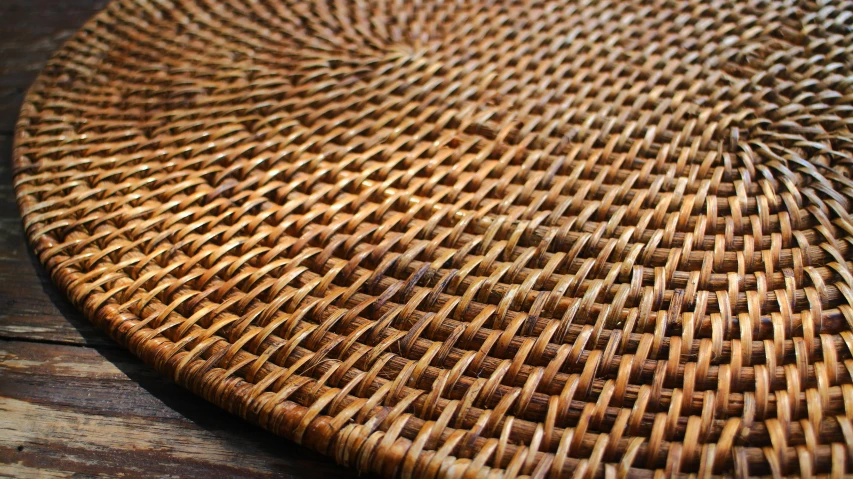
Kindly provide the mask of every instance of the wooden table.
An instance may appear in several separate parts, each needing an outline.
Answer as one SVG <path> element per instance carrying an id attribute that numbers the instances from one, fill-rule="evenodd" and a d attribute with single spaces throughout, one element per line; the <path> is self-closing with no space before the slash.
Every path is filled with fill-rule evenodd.
<path id="1" fill-rule="evenodd" d="M 257 428 L 221 410 L 163 378 L 95 328 L 73 308 L 55 288 L 25 242 L 12 186 L 10 158 L 14 125 L 25 91 L 52 52 L 106 2 L 102 0 L 0 0 L 0 477 L 138 476 L 153 477 L 242 477 L 353 478 L 355 474 L 335 465 L 333 461 Z"/>

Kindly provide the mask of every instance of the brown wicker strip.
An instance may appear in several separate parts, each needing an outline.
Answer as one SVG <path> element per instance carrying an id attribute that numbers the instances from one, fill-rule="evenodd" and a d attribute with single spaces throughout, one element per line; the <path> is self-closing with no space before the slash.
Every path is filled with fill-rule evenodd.
<path id="1" fill-rule="evenodd" d="M 846 1 L 512 1 L 117 0 L 95 18 L 56 55 L 27 96 L 15 137 L 16 188 L 28 237 L 53 279 L 89 318 L 144 360 L 209 401 L 350 466 L 389 478 L 749 476 L 842 476 L 853 471 L 853 223 L 849 212 L 853 198 L 853 3 Z"/>

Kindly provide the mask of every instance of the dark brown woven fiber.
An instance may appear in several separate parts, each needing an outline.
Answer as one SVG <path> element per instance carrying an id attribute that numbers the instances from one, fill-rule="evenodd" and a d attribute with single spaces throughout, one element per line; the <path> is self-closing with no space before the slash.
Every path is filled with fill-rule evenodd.
<path id="1" fill-rule="evenodd" d="M 518 2 L 456 1 L 118 0 L 91 21 L 57 53 L 28 95 L 15 136 L 15 184 L 28 238 L 54 281 L 89 318 L 157 370 L 222 408 L 355 468 L 389 478 L 752 476 L 844 476 L 853 471 L 853 223 L 849 212 L 853 196 L 853 5 L 850 1 Z"/>

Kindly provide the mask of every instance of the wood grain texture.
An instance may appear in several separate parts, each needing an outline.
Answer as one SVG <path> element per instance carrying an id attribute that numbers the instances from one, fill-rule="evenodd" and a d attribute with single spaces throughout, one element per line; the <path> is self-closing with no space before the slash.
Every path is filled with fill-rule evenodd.
<path id="1" fill-rule="evenodd" d="M 39 0 L 4 0 L 0 5 L 0 134 L 10 134 L 14 128 L 17 113 L 26 91 L 51 54 L 57 49 L 88 19 L 106 4 L 106 0 L 79 0 L 61 1 Z"/>
<path id="2" fill-rule="evenodd" d="M 248 424 L 195 397 L 152 370 L 91 325 L 52 284 L 25 241 L 13 191 L 10 167 L 11 134 L 24 93 L 52 52 L 106 2 L 102 0 L 51 1 L 5 0 L 0 1 L 0 419 L 0 477 L 32 478 L 97 477 L 318 477 L 347 478 L 355 476 L 330 460 Z"/>
<path id="3" fill-rule="evenodd" d="M 231 416 L 180 389 L 122 351 L 108 350 L 102 354 L 93 348 L 8 341 L 1 341 L 0 346 L 0 413 L 5 419 L 0 434 L 0 475 L 37 477 L 42 469 L 68 474 L 167 476 L 177 474 L 184 477 L 270 477 L 307 477 L 306 471 L 326 477 L 347 477 L 330 462 Z"/>

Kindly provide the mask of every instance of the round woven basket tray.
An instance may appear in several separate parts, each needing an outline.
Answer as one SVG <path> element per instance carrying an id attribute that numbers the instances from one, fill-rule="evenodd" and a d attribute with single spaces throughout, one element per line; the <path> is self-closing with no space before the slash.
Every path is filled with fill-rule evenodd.
<path id="1" fill-rule="evenodd" d="M 95 17 L 57 53 L 27 96 L 15 136 L 15 185 L 27 235 L 53 280 L 91 320 L 156 369 L 224 409 L 358 469 L 388 478 L 598 477 L 844 475 L 853 469 L 853 244 L 853 181 L 853 4 L 849 2 L 555 2 L 195 0 L 119 0 Z"/>

